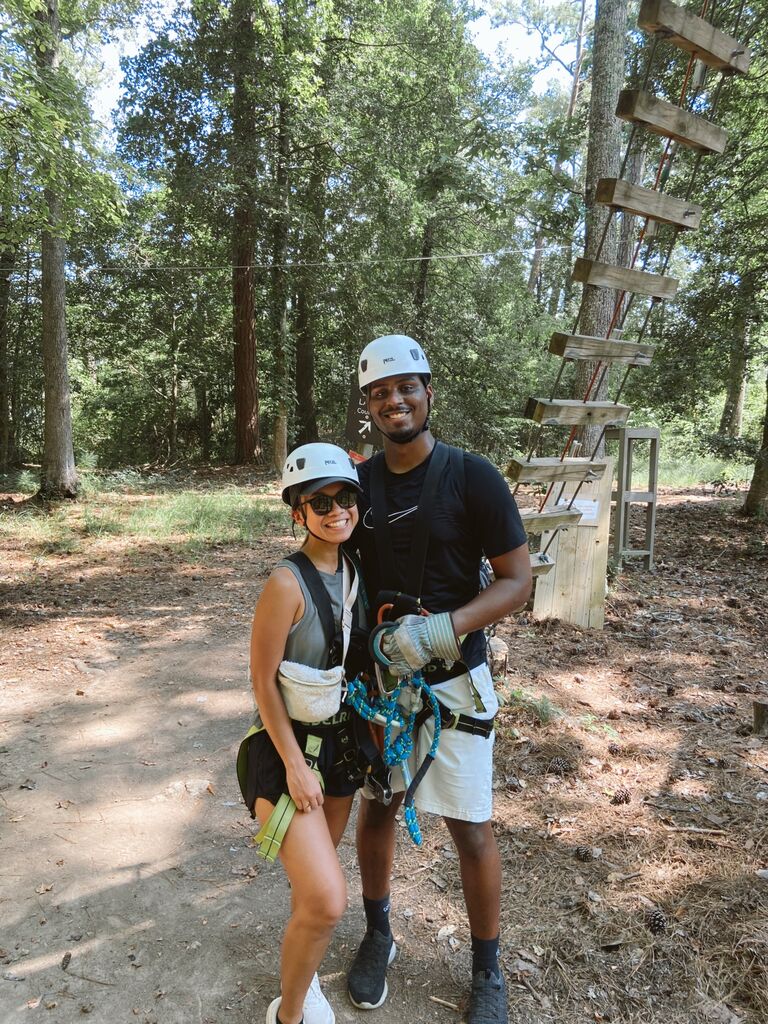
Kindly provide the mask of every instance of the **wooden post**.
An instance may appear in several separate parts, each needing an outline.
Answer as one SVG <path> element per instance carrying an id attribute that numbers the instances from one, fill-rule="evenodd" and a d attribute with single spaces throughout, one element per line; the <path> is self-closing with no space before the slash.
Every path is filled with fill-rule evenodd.
<path id="1" fill-rule="evenodd" d="M 768 737 L 768 703 L 761 701 L 753 701 L 753 731 L 756 736 Z"/>

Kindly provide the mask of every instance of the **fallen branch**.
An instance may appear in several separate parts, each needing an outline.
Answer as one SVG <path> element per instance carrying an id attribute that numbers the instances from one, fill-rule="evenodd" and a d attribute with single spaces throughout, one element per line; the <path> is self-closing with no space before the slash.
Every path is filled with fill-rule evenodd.
<path id="1" fill-rule="evenodd" d="M 437 1004 L 455 1011 L 459 1011 L 459 1006 L 453 1003 L 440 998 L 433 995 L 429 995 L 429 1000 Z"/>

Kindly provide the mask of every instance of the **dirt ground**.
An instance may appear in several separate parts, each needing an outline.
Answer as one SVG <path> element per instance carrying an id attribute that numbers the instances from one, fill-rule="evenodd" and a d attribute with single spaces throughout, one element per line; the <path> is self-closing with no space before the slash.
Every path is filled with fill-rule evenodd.
<path id="1" fill-rule="evenodd" d="M 255 829 L 240 801 L 232 762 L 249 721 L 250 699 L 246 673 L 249 618 L 268 569 L 293 542 L 281 533 L 254 546 L 213 545 L 192 556 L 182 546 L 99 537 L 61 554 L 18 544 L 4 552 L 0 576 L 0 805 L 3 820 L 0 883 L 0 1020 L 69 1024 L 86 1016 L 96 1024 L 241 1024 L 260 1021 L 277 990 L 279 939 L 289 897 L 282 871 L 257 859 L 250 841 Z M 658 1021 L 667 1024 L 765 1024 L 768 1011 L 768 741 L 751 735 L 752 700 L 768 700 L 768 547 L 766 525 L 747 524 L 735 514 L 739 499 L 700 491 L 665 492 L 659 508 L 656 570 L 629 569 L 610 580 L 606 629 L 595 633 L 522 613 L 497 629 L 511 647 L 497 737 L 494 823 L 504 862 L 502 945 L 512 1024 Z M 344 971 L 360 936 L 362 916 L 350 829 L 340 850 L 350 879 L 350 904 L 320 973 L 339 1022 L 459 1022 L 465 1010 L 470 949 L 455 856 L 443 824 L 422 816 L 424 846 L 417 850 L 402 830 L 393 885 L 393 928 L 402 950 L 391 970 L 391 998 L 375 1015 L 355 1011 L 345 996 Z M 651 911 L 661 910 L 666 928 L 654 936 L 649 927 Z"/>

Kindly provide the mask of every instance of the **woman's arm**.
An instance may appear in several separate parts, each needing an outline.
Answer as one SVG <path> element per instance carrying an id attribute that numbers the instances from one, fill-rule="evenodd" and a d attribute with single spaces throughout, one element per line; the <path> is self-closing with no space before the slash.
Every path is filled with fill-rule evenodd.
<path id="1" fill-rule="evenodd" d="M 252 624 L 250 656 L 252 686 L 261 718 L 285 767 L 289 793 L 300 810 L 308 811 L 323 804 L 322 790 L 317 778 L 307 765 L 294 733 L 277 681 L 277 672 L 284 655 L 287 638 L 292 624 L 300 619 L 305 607 L 301 590 L 292 572 L 286 568 L 278 568 L 270 576 L 257 603 Z"/>

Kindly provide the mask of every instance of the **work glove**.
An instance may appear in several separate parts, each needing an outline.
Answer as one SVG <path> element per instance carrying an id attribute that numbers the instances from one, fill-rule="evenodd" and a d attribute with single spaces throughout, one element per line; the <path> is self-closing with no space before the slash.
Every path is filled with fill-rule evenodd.
<path id="1" fill-rule="evenodd" d="M 392 663 L 388 670 L 393 674 L 399 676 L 412 674 L 437 658 L 442 660 L 449 669 L 462 656 L 460 646 L 454 631 L 450 612 L 426 616 L 406 615 L 397 620 L 398 624 L 396 629 L 384 635 L 381 640 L 381 651 Z"/>

